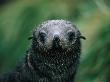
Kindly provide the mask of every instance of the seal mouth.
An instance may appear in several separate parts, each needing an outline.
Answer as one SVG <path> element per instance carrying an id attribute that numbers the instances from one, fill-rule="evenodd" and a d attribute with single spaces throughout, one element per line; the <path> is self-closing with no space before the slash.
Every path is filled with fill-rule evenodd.
<path id="1" fill-rule="evenodd" d="M 50 49 L 55 50 L 62 50 L 63 49 L 61 45 L 58 43 L 53 43 L 52 48 Z"/>
<path id="2" fill-rule="evenodd" d="M 50 57 L 54 58 L 59 57 L 59 58 L 63 57 L 67 57 L 67 55 L 72 53 L 74 51 L 70 48 L 62 48 L 62 46 L 54 46 L 49 49 L 45 49 L 44 52 L 42 49 L 42 53 L 45 57 L 49 57 L 50 59 Z"/>

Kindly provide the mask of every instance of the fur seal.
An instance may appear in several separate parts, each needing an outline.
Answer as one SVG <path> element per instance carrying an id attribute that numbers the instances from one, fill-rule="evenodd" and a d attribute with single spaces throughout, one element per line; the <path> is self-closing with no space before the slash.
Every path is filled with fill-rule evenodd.
<path id="1" fill-rule="evenodd" d="M 0 82 L 72 82 L 74 81 L 74 77 L 76 73 L 79 62 L 81 50 L 81 43 L 80 38 L 85 39 L 85 37 L 81 35 L 81 34 L 77 27 L 69 21 L 63 20 L 49 20 L 44 22 L 34 29 L 33 32 L 32 37 L 29 37 L 30 40 L 31 38 L 31 45 L 29 49 L 27 50 L 26 55 L 22 62 L 21 62 L 19 66 L 17 66 L 15 70 L 10 73 L 6 74 L 5 75 L 0 77 Z"/>

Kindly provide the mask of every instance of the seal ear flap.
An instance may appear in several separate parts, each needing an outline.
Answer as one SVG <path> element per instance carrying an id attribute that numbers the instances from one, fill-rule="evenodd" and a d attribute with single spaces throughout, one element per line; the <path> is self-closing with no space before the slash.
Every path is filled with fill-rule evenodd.
<path id="1" fill-rule="evenodd" d="M 86 40 L 86 37 L 84 36 L 78 31 L 78 37 L 82 39 Z"/>
<path id="2" fill-rule="evenodd" d="M 28 37 L 28 41 L 29 40 L 33 39 L 33 36 L 29 36 L 31 37 Z"/>
<path id="3" fill-rule="evenodd" d="M 35 35 L 35 31 L 37 30 L 33 29 L 34 30 L 30 32 L 34 33 L 28 37 L 28 40 L 32 40 L 33 39 Z"/>
<path id="4" fill-rule="evenodd" d="M 81 35 L 80 36 L 79 38 L 86 40 L 86 37 L 85 37 Z"/>

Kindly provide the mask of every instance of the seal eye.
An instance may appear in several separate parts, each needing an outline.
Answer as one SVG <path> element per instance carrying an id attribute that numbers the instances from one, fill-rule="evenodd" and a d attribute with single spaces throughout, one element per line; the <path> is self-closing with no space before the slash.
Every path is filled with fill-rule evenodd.
<path id="1" fill-rule="evenodd" d="M 69 41 L 73 41 L 73 40 L 75 37 L 75 33 L 72 31 L 68 31 L 67 35 L 68 33 L 68 39 Z"/>
<path id="2" fill-rule="evenodd" d="M 39 32 L 39 36 L 38 36 L 40 41 L 43 43 L 45 42 L 46 33 L 43 31 L 41 32 Z"/>

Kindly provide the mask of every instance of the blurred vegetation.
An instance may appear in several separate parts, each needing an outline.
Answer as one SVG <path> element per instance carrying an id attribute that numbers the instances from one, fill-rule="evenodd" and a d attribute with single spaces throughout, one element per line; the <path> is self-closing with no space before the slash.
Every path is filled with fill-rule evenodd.
<path id="1" fill-rule="evenodd" d="M 80 67 L 79 68 L 76 77 L 76 82 L 110 82 L 110 32 L 110 0 L 52 0 L 2 0 L 0 2 L 0 74 L 7 72 L 13 69 L 20 59 L 24 56 L 25 52 L 29 46 L 30 42 L 26 39 L 31 35 L 31 31 L 35 25 L 37 25 L 43 21 L 51 19 L 63 19 L 71 21 L 77 25 L 81 31 L 82 35 L 86 36 L 87 40 L 86 41 L 82 41 L 82 50 Z"/>

